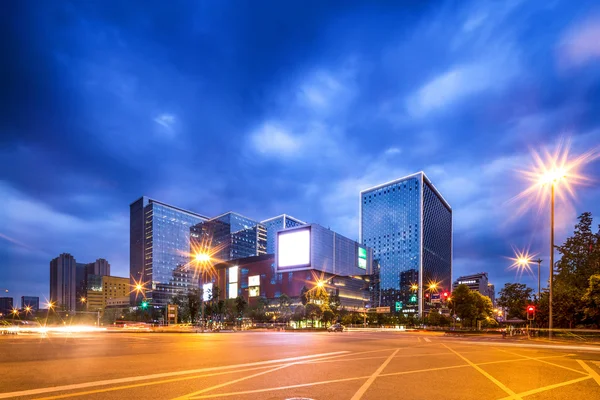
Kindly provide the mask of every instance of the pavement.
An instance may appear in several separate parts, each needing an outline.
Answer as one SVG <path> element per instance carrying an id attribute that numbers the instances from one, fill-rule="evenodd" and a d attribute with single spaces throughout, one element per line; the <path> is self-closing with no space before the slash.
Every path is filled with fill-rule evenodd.
<path id="1" fill-rule="evenodd" d="M 405 332 L 352 331 L 340 333 L 312 332 L 252 332 L 185 334 L 129 333 L 84 333 L 41 336 L 25 335 L 0 337 L 0 398 L 39 399 L 241 399 L 245 400 L 305 398 L 314 399 L 461 399 L 600 399 L 600 347 L 469 337 L 446 337 L 437 333 Z"/>

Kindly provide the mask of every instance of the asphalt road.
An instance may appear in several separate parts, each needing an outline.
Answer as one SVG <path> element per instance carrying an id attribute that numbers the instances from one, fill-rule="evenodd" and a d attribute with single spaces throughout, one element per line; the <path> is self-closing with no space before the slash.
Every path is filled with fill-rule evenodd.
<path id="1" fill-rule="evenodd" d="M 112 333 L 79 334 L 44 337 L 34 336 L 0 336 L 0 398 L 89 399 L 285 399 L 297 397 L 316 399 L 528 399 L 600 399 L 600 349 L 502 340 L 451 338 L 431 334 L 391 332 L 298 333 L 269 332 L 192 334 Z"/>

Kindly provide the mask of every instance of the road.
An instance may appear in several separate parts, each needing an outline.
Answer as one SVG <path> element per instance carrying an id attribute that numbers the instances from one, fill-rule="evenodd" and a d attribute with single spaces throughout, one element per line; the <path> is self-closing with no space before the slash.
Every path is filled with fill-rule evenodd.
<path id="1" fill-rule="evenodd" d="M 355 332 L 333 333 L 239 332 L 194 334 L 112 333 L 60 335 L 47 337 L 25 336 L 0 337 L 0 398 L 55 399 L 69 398 L 86 399 L 286 399 L 296 397 L 316 399 L 478 399 L 600 399 L 600 347 L 559 346 L 520 341 L 452 338 L 432 334 L 401 332 Z"/>

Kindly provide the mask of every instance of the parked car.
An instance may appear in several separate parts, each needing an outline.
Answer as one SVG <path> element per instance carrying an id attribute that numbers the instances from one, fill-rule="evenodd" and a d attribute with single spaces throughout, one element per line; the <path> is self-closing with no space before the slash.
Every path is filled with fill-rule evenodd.
<path id="1" fill-rule="evenodd" d="M 344 326 L 338 323 L 334 324 L 333 324 L 327 328 L 328 332 L 343 332 L 344 330 Z"/>

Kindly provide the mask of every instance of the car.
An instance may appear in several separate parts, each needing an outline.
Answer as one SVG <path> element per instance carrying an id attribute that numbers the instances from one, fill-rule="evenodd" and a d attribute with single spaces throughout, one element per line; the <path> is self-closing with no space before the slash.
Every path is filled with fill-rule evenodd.
<path id="1" fill-rule="evenodd" d="M 334 324 L 333 324 L 327 328 L 328 332 L 343 332 L 344 330 L 344 326 L 338 323 Z"/>

